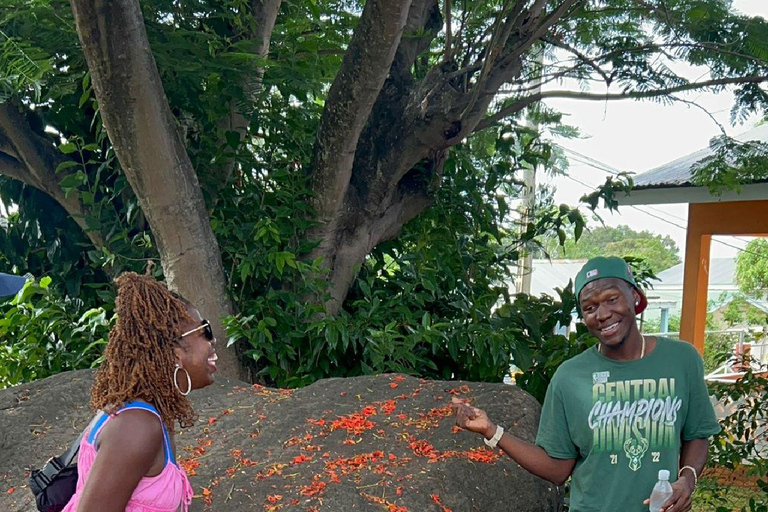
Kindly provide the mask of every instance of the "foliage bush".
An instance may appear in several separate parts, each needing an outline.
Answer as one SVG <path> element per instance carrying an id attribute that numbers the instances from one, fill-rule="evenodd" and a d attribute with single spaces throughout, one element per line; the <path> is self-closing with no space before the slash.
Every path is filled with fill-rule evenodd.
<path id="1" fill-rule="evenodd" d="M 768 512 L 768 461 L 766 457 L 768 450 L 768 414 L 764 406 L 768 399 L 768 376 L 765 372 L 766 368 L 762 367 L 760 371 L 749 370 L 745 376 L 735 383 L 711 383 L 711 391 L 720 406 L 726 413 L 720 421 L 722 430 L 713 440 L 710 446 L 710 466 L 732 469 L 746 468 L 745 474 L 757 483 L 757 491 L 742 494 L 736 506 L 740 512 Z M 731 498 L 732 490 L 730 485 L 717 485 L 711 481 L 706 484 L 709 491 L 698 500 L 715 512 L 733 512 L 735 502 Z"/>
<path id="2" fill-rule="evenodd" d="M 446 163 L 442 185 L 435 193 L 434 206 L 405 227 L 398 239 L 377 246 L 363 265 L 338 317 L 327 317 L 305 297 L 324 295 L 320 262 L 307 262 L 305 257 L 312 247 L 300 243 L 311 224 L 303 219 L 309 211 L 305 182 L 294 170 L 299 163 L 277 159 L 271 163 L 272 172 L 260 173 L 257 181 L 244 176 L 239 194 L 232 201 L 223 197 L 212 224 L 221 243 L 225 267 L 229 271 L 231 291 L 241 312 L 225 322 L 232 342 L 244 342 L 262 379 L 280 386 L 302 386 L 320 378 L 384 372 L 401 372 L 430 378 L 500 381 L 507 375 L 515 354 L 530 343 L 521 329 L 505 328 L 499 313 L 514 300 L 509 293 L 513 267 L 524 247 L 546 232 L 584 224 L 578 210 L 545 202 L 539 205 L 537 217 L 521 230 L 507 228 L 514 213 L 506 201 L 519 195 L 520 185 L 514 178 L 525 160 L 538 162 L 551 157 L 551 150 L 533 134 L 506 129 L 481 134 L 454 150 Z M 239 205 L 259 201 L 260 210 L 244 211 Z"/>
<path id="3" fill-rule="evenodd" d="M 97 364 L 103 347 L 106 343 L 113 316 L 109 310 L 102 308 L 87 308 L 82 300 L 63 297 L 52 287 L 50 278 L 44 277 L 39 282 L 29 281 L 17 296 L 0 304 L 0 389 L 52 375 L 64 371 L 88 367 Z"/>

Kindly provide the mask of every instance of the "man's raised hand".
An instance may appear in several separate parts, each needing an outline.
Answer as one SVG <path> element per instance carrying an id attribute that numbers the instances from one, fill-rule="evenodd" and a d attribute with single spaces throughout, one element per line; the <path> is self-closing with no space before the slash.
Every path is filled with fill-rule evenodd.
<path id="1" fill-rule="evenodd" d="M 481 409 L 471 406 L 464 400 L 454 397 L 453 396 L 451 406 L 456 418 L 456 425 L 464 429 L 481 434 L 489 439 L 493 436 L 496 430 L 496 426 L 490 421 L 486 413 Z"/>

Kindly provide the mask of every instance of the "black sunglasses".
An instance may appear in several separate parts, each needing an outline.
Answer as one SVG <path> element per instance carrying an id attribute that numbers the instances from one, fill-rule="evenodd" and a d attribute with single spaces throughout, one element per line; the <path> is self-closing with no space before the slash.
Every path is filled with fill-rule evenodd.
<path id="1" fill-rule="evenodd" d="M 187 336 L 203 329 L 203 334 L 207 341 L 214 341 L 214 335 L 210 324 L 207 320 L 203 319 L 200 326 L 196 328 L 181 334 L 180 338 Z"/>

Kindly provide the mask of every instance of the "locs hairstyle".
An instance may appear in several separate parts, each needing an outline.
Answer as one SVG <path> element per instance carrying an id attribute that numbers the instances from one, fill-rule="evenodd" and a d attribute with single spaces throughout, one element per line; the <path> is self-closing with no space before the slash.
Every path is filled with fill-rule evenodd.
<path id="1" fill-rule="evenodd" d="M 139 399 L 150 403 L 158 409 L 168 429 L 173 432 L 176 419 L 183 428 L 189 426 L 194 422 L 195 416 L 190 401 L 176 390 L 172 380 L 175 363 L 173 348 L 184 342 L 178 338 L 182 332 L 182 325 L 194 322 L 189 312 L 190 305 L 186 300 L 173 293 L 163 284 L 150 276 L 127 272 L 114 279 L 117 287 L 116 308 L 117 321 L 109 334 L 109 340 L 91 392 L 91 408 L 111 413 L 126 402 Z"/>

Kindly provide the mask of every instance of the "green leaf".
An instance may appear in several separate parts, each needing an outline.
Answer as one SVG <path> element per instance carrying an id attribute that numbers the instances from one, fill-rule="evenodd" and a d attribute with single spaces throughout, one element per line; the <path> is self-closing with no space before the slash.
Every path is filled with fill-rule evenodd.
<path id="1" fill-rule="evenodd" d="M 69 154 L 73 153 L 78 150 L 76 144 L 72 143 L 65 143 L 61 145 L 60 144 L 59 148 L 61 152 L 65 154 Z"/>
<path id="2" fill-rule="evenodd" d="M 68 160 L 61 163 L 56 167 L 55 171 L 57 174 L 66 169 L 78 166 L 81 164 L 71 160 Z"/>

